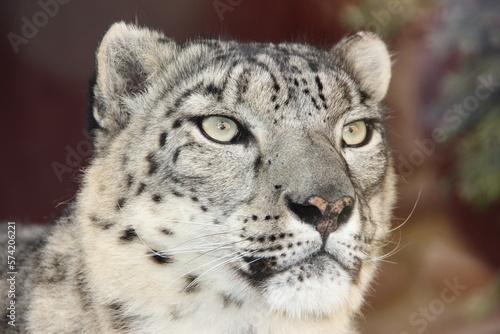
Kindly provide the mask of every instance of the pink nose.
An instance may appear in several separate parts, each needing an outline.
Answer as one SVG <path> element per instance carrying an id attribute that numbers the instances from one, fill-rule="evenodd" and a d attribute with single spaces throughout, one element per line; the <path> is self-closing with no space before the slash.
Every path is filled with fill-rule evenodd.
<path id="1" fill-rule="evenodd" d="M 316 229 L 323 235 L 323 239 L 326 240 L 331 232 L 337 230 L 339 223 L 339 217 L 343 210 L 347 208 L 351 208 L 353 206 L 354 202 L 353 198 L 349 196 L 346 196 L 332 203 L 329 202 L 318 196 L 313 196 L 308 199 L 308 203 L 318 208 L 323 216 L 316 222 Z"/>

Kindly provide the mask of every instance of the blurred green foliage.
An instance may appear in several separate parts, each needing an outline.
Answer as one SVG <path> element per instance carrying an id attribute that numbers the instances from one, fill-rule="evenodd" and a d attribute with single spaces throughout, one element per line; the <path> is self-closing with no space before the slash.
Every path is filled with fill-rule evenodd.
<path id="1" fill-rule="evenodd" d="M 479 209 L 486 209 L 500 199 L 500 103 L 492 108 L 486 116 L 482 118 L 471 133 L 460 141 L 457 150 L 459 160 L 457 175 L 459 196 L 465 200 L 476 205 Z"/>

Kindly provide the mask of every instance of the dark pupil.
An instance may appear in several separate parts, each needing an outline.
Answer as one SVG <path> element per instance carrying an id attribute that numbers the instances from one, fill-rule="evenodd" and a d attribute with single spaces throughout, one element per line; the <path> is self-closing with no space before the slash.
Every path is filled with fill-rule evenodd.
<path id="1" fill-rule="evenodd" d="M 227 127 L 228 129 L 228 127 L 227 123 L 223 122 L 219 122 L 217 126 L 219 130 L 225 130 Z"/>

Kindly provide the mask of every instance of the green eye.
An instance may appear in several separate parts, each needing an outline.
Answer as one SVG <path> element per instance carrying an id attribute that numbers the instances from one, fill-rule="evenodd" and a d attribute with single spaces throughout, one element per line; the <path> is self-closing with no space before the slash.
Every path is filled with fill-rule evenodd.
<path id="1" fill-rule="evenodd" d="M 367 125 L 364 121 L 357 121 L 348 124 L 344 126 L 342 132 L 342 136 L 344 143 L 348 146 L 354 146 L 359 145 L 363 143 L 367 137 L 368 132 Z"/>
<path id="2" fill-rule="evenodd" d="M 239 136 L 240 130 L 236 122 L 228 118 L 220 116 L 211 116 L 202 119 L 200 125 L 203 132 L 208 138 L 216 142 L 223 143 L 229 143 L 235 141 Z"/>

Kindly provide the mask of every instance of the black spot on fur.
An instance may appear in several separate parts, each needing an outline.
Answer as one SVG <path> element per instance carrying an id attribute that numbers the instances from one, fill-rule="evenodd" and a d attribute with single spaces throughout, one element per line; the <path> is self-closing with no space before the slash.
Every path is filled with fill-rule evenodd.
<path id="1" fill-rule="evenodd" d="M 240 300 L 230 295 L 224 294 L 222 296 L 223 303 L 223 307 L 226 308 L 233 306 L 239 308 L 243 305 L 243 302 Z"/>
<path id="2" fill-rule="evenodd" d="M 267 217 L 266 215 L 264 219 L 267 220 L 271 220 L 272 217 L 269 215 L 267 215 Z"/>
<path id="3" fill-rule="evenodd" d="M 152 200 L 157 203 L 161 202 L 162 198 L 162 196 L 158 194 L 154 194 L 152 197 Z"/>
<path id="4" fill-rule="evenodd" d="M 317 63 L 315 62 L 309 61 L 308 64 L 311 70 L 311 71 L 316 72 L 318 71 L 319 67 Z"/>
<path id="5" fill-rule="evenodd" d="M 153 253 L 148 253 L 151 255 L 151 259 L 156 263 L 161 264 L 168 264 L 173 262 L 173 258 L 165 254 L 160 254 L 156 251 L 153 251 Z"/>
<path id="6" fill-rule="evenodd" d="M 160 147 L 164 147 L 165 143 L 166 143 L 167 135 L 168 135 L 167 132 L 163 132 L 160 134 L 159 143 Z"/>
<path id="7" fill-rule="evenodd" d="M 216 96 L 219 101 L 221 98 L 222 90 L 211 83 L 206 88 L 206 92 L 207 94 Z"/>
<path id="8" fill-rule="evenodd" d="M 299 83 L 297 79 L 294 79 L 294 84 L 297 88 L 299 85 Z"/>
<path id="9" fill-rule="evenodd" d="M 180 127 L 181 126 L 183 122 L 182 119 L 178 119 L 173 123 L 172 128 L 174 128 L 175 129 Z"/>
<path id="10" fill-rule="evenodd" d="M 127 176 L 127 188 L 129 188 L 130 190 L 130 188 L 133 184 L 134 183 L 134 179 L 133 175 L 129 174 Z"/>
<path id="11" fill-rule="evenodd" d="M 252 215 L 252 219 L 255 221 L 259 220 L 258 219 L 258 216 L 256 215 Z"/>
<path id="12" fill-rule="evenodd" d="M 169 118 L 171 116 L 176 112 L 176 109 L 170 108 L 170 110 L 169 108 L 165 114 L 165 117 Z"/>
<path id="13" fill-rule="evenodd" d="M 186 276 L 186 281 L 187 283 L 183 291 L 187 293 L 191 293 L 196 292 L 200 290 L 200 286 L 199 282 L 196 281 L 198 277 L 199 276 L 195 275 L 190 274 Z"/>
<path id="14" fill-rule="evenodd" d="M 192 199 L 191 200 L 195 202 L 198 202 L 200 200 L 196 197 L 194 196 L 190 198 Z"/>
<path id="15" fill-rule="evenodd" d="M 76 285 L 80 298 L 81 302 L 82 300 L 83 308 L 86 310 L 90 310 L 92 306 L 91 298 L 90 297 L 89 292 L 89 288 L 85 274 L 85 270 L 81 267 L 79 267 L 77 272 L 76 275 Z"/>
<path id="16" fill-rule="evenodd" d="M 169 312 L 172 319 L 173 320 L 179 320 L 181 317 L 180 312 L 178 306 L 174 306 L 176 305 L 172 306 L 171 307 Z"/>
<path id="17" fill-rule="evenodd" d="M 174 153 L 172 159 L 173 163 L 176 163 L 178 159 L 181 149 L 182 148 L 177 148 Z"/>
<path id="18" fill-rule="evenodd" d="M 173 190 L 172 189 L 172 194 L 177 197 L 184 197 L 184 194 L 181 193 L 177 191 Z"/>
<path id="19" fill-rule="evenodd" d="M 315 81 L 318 88 L 318 91 L 321 92 L 322 92 L 323 88 L 323 85 L 319 77 L 320 76 L 315 76 Z"/>
<path id="20" fill-rule="evenodd" d="M 236 81 L 237 82 L 236 86 L 238 90 L 237 95 L 237 102 L 240 103 L 243 101 L 243 96 L 247 91 L 248 90 L 249 78 L 250 71 L 248 69 L 244 69 Z"/>
<path id="21" fill-rule="evenodd" d="M 126 332 L 131 330 L 135 327 L 138 327 L 138 321 L 146 319 L 145 317 L 138 315 L 130 315 L 126 314 L 125 307 L 124 303 L 117 301 L 108 305 L 108 309 L 111 320 L 111 324 L 113 329 L 118 330 L 122 332 Z"/>
<path id="22" fill-rule="evenodd" d="M 255 159 L 253 167 L 254 168 L 254 172 L 257 173 L 258 173 L 260 169 L 262 166 L 262 158 L 263 157 L 259 156 Z"/>
<path id="23" fill-rule="evenodd" d="M 137 195 L 138 195 L 142 194 L 146 187 L 146 184 L 142 183 L 141 182 L 137 191 Z"/>
<path id="24" fill-rule="evenodd" d="M 282 185 L 276 185 L 273 187 L 277 190 L 282 188 Z"/>
<path id="25" fill-rule="evenodd" d="M 155 155 L 154 153 L 150 153 L 146 158 L 146 159 L 149 163 L 149 167 L 148 174 L 151 175 L 157 172 L 159 165 L 157 161 L 155 159 Z"/>
<path id="26" fill-rule="evenodd" d="M 101 218 L 96 215 L 91 215 L 89 218 L 94 225 L 104 230 L 108 230 L 110 228 L 115 225 L 115 223 L 108 220 L 104 219 Z"/>
<path id="27" fill-rule="evenodd" d="M 120 240 L 128 242 L 133 240 L 138 237 L 138 236 L 134 228 L 128 228 L 122 232 L 122 235 L 120 236 Z"/>
<path id="28" fill-rule="evenodd" d="M 116 302 L 109 305 L 108 306 L 109 312 L 111 317 L 111 321 L 113 329 L 124 330 L 129 330 L 130 328 L 128 324 L 123 321 L 125 317 L 123 310 L 123 306 L 120 302 Z"/>
<path id="29" fill-rule="evenodd" d="M 167 228 L 163 227 L 160 230 L 160 232 L 164 234 L 169 236 L 174 235 L 174 232 L 171 230 Z"/>
<path id="30" fill-rule="evenodd" d="M 320 107 L 317 103 L 317 102 L 315 98 L 311 96 L 311 100 L 315 108 L 318 110 L 320 109 Z"/>
<path id="31" fill-rule="evenodd" d="M 209 209 L 205 206 L 202 206 L 200 207 L 203 212 L 207 212 L 208 210 Z"/>
<path id="32" fill-rule="evenodd" d="M 67 260 L 67 255 L 63 254 L 55 254 L 48 257 L 43 260 L 39 267 L 41 271 L 40 276 L 40 282 L 51 284 L 58 283 L 65 280 L 67 276 L 67 269 L 68 265 Z"/>
<path id="33" fill-rule="evenodd" d="M 116 209 L 119 210 L 123 209 L 126 203 L 127 199 L 122 197 L 123 198 L 119 198 L 117 202 Z"/>
<path id="34" fill-rule="evenodd" d="M 248 271 L 240 271 L 245 277 L 250 278 L 249 282 L 258 285 L 272 275 L 274 272 L 271 265 L 270 266 L 271 259 L 261 258 L 248 257 L 244 257 L 243 260 L 248 263 L 249 269 Z"/>

